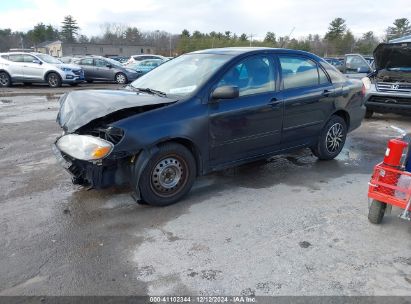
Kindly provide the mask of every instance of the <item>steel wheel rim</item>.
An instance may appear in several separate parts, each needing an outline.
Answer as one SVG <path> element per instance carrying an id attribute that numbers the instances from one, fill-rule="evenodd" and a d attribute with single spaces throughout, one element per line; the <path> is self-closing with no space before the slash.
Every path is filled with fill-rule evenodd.
<path id="1" fill-rule="evenodd" d="M 3 73 L 1 74 L 0 75 L 0 83 L 3 85 L 7 85 L 8 83 L 8 77 Z"/>
<path id="2" fill-rule="evenodd" d="M 176 155 L 167 156 L 159 160 L 155 165 L 151 173 L 151 187 L 154 192 L 159 196 L 164 197 L 169 197 L 174 195 L 180 191 L 183 188 L 187 181 L 187 166 L 185 161 L 181 158 Z"/>
<path id="3" fill-rule="evenodd" d="M 340 150 L 341 147 L 343 143 L 344 137 L 344 132 L 343 134 L 344 129 L 341 123 L 336 123 L 335 124 L 331 126 L 327 133 L 326 138 L 326 147 L 328 152 L 330 153 L 334 153 Z"/>
<path id="4" fill-rule="evenodd" d="M 57 86 L 58 81 L 57 76 L 53 74 L 54 75 L 50 75 L 49 78 L 49 84 L 52 86 Z"/>
<path id="5" fill-rule="evenodd" d="M 118 75 L 117 76 L 117 82 L 121 84 L 125 83 L 126 79 L 124 75 L 120 74 Z"/>

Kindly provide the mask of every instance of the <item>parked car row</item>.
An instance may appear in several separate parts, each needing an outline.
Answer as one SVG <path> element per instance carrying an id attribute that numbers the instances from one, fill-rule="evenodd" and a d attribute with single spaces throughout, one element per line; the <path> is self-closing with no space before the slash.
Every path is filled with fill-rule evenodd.
<path id="1" fill-rule="evenodd" d="M 0 53 L 0 86 L 9 86 L 13 83 L 21 82 L 25 84 L 38 83 L 47 83 L 51 87 L 58 87 L 65 83 L 74 86 L 82 82 L 86 81 L 90 83 L 94 81 L 111 81 L 120 84 L 126 84 L 134 80 L 160 65 L 168 59 L 165 57 L 154 55 L 140 55 L 137 60 L 127 66 L 116 60 L 99 56 L 69 57 L 65 57 L 58 59 L 46 54 L 38 53 L 14 52 Z"/>

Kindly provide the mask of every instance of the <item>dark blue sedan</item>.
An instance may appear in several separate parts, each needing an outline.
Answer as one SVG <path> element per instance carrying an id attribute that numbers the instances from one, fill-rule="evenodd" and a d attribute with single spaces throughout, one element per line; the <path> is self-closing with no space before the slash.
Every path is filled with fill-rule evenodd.
<path id="1" fill-rule="evenodd" d="M 165 63 L 133 82 L 124 90 L 99 90 L 73 91 L 61 97 L 58 121 L 65 133 L 55 143 L 54 151 L 59 161 L 73 176 L 72 182 L 97 189 L 109 186 L 127 184 L 132 188 L 135 200 L 162 207 L 177 202 L 188 193 L 196 177 L 201 175 L 290 151 L 307 147 L 321 160 L 333 160 L 342 150 L 348 133 L 359 127 L 365 113 L 363 85 L 361 81 L 348 79 L 332 66 L 317 56 L 303 51 L 265 48 L 224 48 L 199 51 L 183 55 Z"/>

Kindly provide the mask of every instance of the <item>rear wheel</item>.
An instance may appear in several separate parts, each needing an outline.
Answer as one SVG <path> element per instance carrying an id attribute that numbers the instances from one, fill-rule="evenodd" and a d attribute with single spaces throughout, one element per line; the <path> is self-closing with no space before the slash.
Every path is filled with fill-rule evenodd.
<path id="1" fill-rule="evenodd" d="M 380 224 L 384 216 L 385 211 L 387 204 L 376 200 L 373 200 L 369 209 L 369 211 L 368 218 L 371 223 L 376 224 Z"/>
<path id="2" fill-rule="evenodd" d="M 47 77 L 47 82 L 50 87 L 54 88 L 61 87 L 62 83 L 61 77 L 56 73 L 52 72 L 53 73 L 49 73 Z"/>
<path id="3" fill-rule="evenodd" d="M 367 109 L 365 114 L 365 118 L 369 119 L 370 118 L 373 116 L 374 112 L 374 111 Z"/>
<path id="4" fill-rule="evenodd" d="M 329 160 L 333 159 L 339 155 L 344 146 L 347 134 L 347 126 L 345 121 L 341 116 L 333 115 L 323 129 L 316 145 L 311 148 L 313 154 L 321 160 Z"/>
<path id="5" fill-rule="evenodd" d="M 11 79 L 8 73 L 4 72 L 0 72 L 0 86 L 3 87 L 7 87 L 11 86 Z"/>
<path id="6" fill-rule="evenodd" d="M 185 147 L 176 143 L 167 143 L 160 146 L 158 152 L 151 158 L 143 171 L 139 184 L 142 200 L 150 205 L 157 206 L 166 206 L 177 202 L 190 191 L 196 176 L 196 165 L 195 160 L 191 152 Z"/>
<path id="7" fill-rule="evenodd" d="M 115 79 L 116 83 L 121 84 L 126 84 L 127 82 L 127 78 L 125 74 L 121 73 L 117 73 L 115 77 Z"/>

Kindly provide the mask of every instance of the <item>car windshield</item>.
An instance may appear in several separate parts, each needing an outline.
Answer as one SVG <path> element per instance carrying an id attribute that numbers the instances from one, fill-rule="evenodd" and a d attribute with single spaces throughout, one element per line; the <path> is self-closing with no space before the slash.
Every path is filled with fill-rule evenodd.
<path id="1" fill-rule="evenodd" d="M 190 95 L 210 78 L 212 74 L 233 57 L 232 55 L 210 54 L 186 54 L 166 62 L 155 69 L 134 81 L 131 86 L 135 88 L 151 89 L 163 92 L 171 96 L 185 97 Z"/>
<path id="2" fill-rule="evenodd" d="M 49 55 L 45 54 L 37 54 L 35 55 L 43 61 L 47 63 L 54 64 L 59 64 L 63 63 L 59 60 Z"/>

